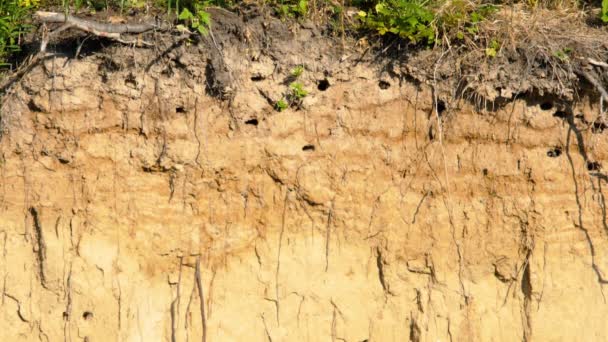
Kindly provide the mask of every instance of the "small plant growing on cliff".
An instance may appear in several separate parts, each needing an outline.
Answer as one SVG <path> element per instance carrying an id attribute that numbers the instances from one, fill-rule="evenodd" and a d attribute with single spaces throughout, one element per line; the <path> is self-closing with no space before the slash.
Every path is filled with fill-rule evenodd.
<path id="1" fill-rule="evenodd" d="M 501 47 L 500 43 L 497 40 L 493 39 L 492 39 L 488 46 L 485 50 L 486 55 L 491 58 L 496 57 L 496 56 L 499 51 Z"/>
<path id="2" fill-rule="evenodd" d="M 194 15 L 188 8 L 184 8 L 178 18 L 179 20 L 183 21 L 188 22 L 191 28 L 199 31 L 200 34 L 205 35 L 207 34 L 211 24 L 210 14 L 200 7 L 197 7 Z"/>
<path id="3" fill-rule="evenodd" d="M 303 88 L 303 84 L 298 82 L 294 82 L 290 84 L 290 86 L 291 94 L 295 100 L 300 100 L 302 99 L 308 95 L 308 91 L 307 91 Z"/>
<path id="4" fill-rule="evenodd" d="M 291 72 L 291 76 L 296 79 L 300 77 L 303 73 L 304 71 L 304 67 L 301 65 L 297 65 Z"/>
<path id="5" fill-rule="evenodd" d="M 276 102 L 274 108 L 279 112 L 280 112 L 290 107 L 298 107 L 302 104 L 302 99 L 308 95 L 308 91 L 304 89 L 303 84 L 298 82 L 292 82 L 289 86 L 289 91 L 286 93 L 284 98 Z"/>
<path id="6" fill-rule="evenodd" d="M 308 12 L 308 0 L 289 0 L 287 1 L 283 1 L 284 4 L 279 5 L 277 9 L 278 14 L 282 17 L 301 18 L 306 16 Z"/>
<path id="7" fill-rule="evenodd" d="M 468 6 L 462 4 L 465 2 L 460 2 L 461 6 L 457 10 L 456 20 L 454 21 L 447 20 L 448 15 L 443 18 L 444 24 L 448 29 L 451 27 L 458 27 L 462 24 L 464 24 L 466 28 L 465 29 L 469 34 L 474 35 L 479 32 L 479 24 L 492 14 L 498 11 L 498 7 L 492 4 L 483 4 L 477 7 L 473 10 Z"/>
<path id="8" fill-rule="evenodd" d="M 285 100 L 281 99 L 275 103 L 275 109 L 279 112 L 280 112 L 288 108 L 289 106 Z"/>
<path id="9" fill-rule="evenodd" d="M 573 50 L 570 48 L 565 48 L 563 49 L 562 49 L 555 51 L 553 55 L 561 61 L 561 62 L 565 62 L 569 60 L 570 58 L 570 54 L 571 54 Z"/>

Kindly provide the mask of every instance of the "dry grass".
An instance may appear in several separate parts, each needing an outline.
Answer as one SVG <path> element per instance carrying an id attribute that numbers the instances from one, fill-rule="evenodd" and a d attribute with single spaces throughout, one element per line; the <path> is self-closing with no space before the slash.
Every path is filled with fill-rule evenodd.
<path id="1" fill-rule="evenodd" d="M 528 11 L 515 7 L 509 7 L 500 12 L 495 20 L 482 23 L 480 30 L 485 36 L 485 41 L 494 39 L 501 43 L 501 60 L 518 59 L 526 61 L 526 67 L 531 74 L 535 74 L 556 83 L 556 87 L 560 90 L 558 95 L 566 95 L 579 86 L 572 82 L 578 82 L 581 70 L 587 68 L 589 59 L 606 61 L 608 57 L 608 42 L 605 38 L 606 30 L 602 28 L 595 28 L 587 24 L 588 17 L 585 12 L 570 8 L 563 10 L 538 9 L 533 11 Z M 538 73 L 539 68 L 544 72 Z"/>
<path id="2" fill-rule="evenodd" d="M 442 43 L 429 52 L 424 53 L 407 61 L 405 71 L 422 81 L 431 79 L 429 72 L 444 51 L 450 51 L 439 66 L 438 77 L 447 81 L 441 90 L 445 96 L 467 97 L 476 99 L 485 109 L 501 102 L 505 103 L 522 94 L 550 95 L 559 97 L 566 101 L 575 101 L 586 95 L 598 96 L 602 91 L 603 84 L 608 84 L 608 77 L 603 76 L 608 70 L 594 62 L 608 63 L 608 43 L 605 27 L 589 23 L 598 16 L 576 8 L 565 2 L 560 2 L 553 5 L 565 7 L 561 9 L 532 8 L 527 4 L 506 6 L 478 25 L 478 32 L 474 35 L 466 35 L 463 42 L 455 42 L 444 36 Z M 486 50 L 492 43 L 499 46 L 496 56 L 490 56 Z"/>

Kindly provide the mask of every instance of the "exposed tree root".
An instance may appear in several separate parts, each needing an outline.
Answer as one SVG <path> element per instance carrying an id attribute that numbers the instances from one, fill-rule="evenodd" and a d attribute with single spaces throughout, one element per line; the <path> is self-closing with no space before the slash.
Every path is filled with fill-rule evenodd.
<path id="1" fill-rule="evenodd" d="M 200 265 L 201 261 L 199 256 L 196 263 L 195 274 L 196 288 L 197 286 L 199 296 L 200 304 L 200 310 L 202 325 L 202 342 L 206 342 L 207 338 L 206 339 L 207 333 L 207 328 L 205 310 L 204 294 L 202 281 L 201 276 Z"/>
<path id="2" fill-rule="evenodd" d="M 605 122 L 605 118 L 603 106 L 604 101 L 608 101 L 608 93 L 600 82 L 592 69 L 587 70 L 584 68 L 580 68 L 579 74 L 585 78 L 589 82 L 597 89 L 601 96 L 600 99 L 600 113 L 599 118 L 600 122 Z M 605 63 L 597 62 L 593 60 L 589 60 L 591 64 L 603 66 Z"/>

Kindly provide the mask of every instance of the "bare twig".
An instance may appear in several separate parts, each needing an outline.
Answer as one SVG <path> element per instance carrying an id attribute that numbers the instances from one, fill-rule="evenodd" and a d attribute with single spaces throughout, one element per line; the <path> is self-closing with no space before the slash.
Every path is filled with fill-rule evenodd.
<path id="1" fill-rule="evenodd" d="M 86 36 L 79 45 L 76 51 L 74 58 L 77 59 L 78 59 L 79 55 L 84 44 L 91 36 L 89 35 L 90 36 Z"/>
<path id="2" fill-rule="evenodd" d="M 608 63 L 603 62 L 595 60 L 596 59 L 588 58 L 588 62 L 593 65 L 602 67 L 607 68 L 608 68 Z"/>
<path id="3" fill-rule="evenodd" d="M 43 52 L 46 50 L 46 47 L 50 38 L 56 35 L 61 32 L 70 28 L 74 26 L 73 25 L 68 23 L 65 23 L 65 24 L 44 36 L 42 40 L 41 45 L 40 51 Z"/>

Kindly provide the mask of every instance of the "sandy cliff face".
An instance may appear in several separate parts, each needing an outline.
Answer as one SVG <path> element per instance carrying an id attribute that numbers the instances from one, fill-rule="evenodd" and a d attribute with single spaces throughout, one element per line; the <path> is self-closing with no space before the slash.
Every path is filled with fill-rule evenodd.
<path id="1" fill-rule="evenodd" d="M 370 63 L 324 56 L 305 44 L 313 33 L 303 30 L 294 42 L 300 50 L 270 56 L 225 45 L 222 54 L 182 46 L 157 59 L 153 52 L 120 48 L 74 60 L 51 58 L 32 70 L 4 100 L 0 174 L 0 288 L 0 339 L 8 341 L 200 341 L 204 334 L 207 341 L 600 341 L 607 336 L 608 231 L 601 164 L 608 158 L 604 127 L 590 125 L 597 112 L 586 104 L 571 108 L 550 99 L 517 100 L 493 111 L 479 111 L 465 101 L 434 104 L 431 87 L 393 78 Z M 301 62 L 307 67 L 301 81 L 310 92 L 300 107 L 278 112 L 270 106 L 289 88 L 283 83 L 291 68 Z"/>

